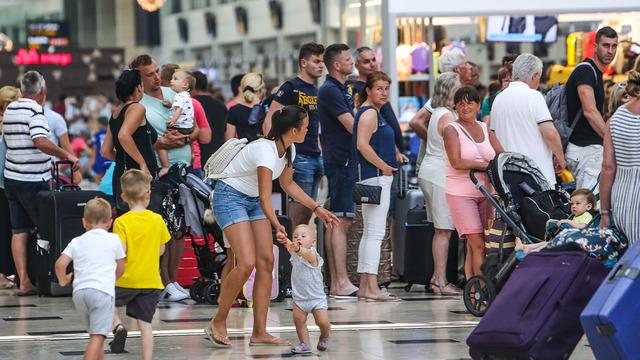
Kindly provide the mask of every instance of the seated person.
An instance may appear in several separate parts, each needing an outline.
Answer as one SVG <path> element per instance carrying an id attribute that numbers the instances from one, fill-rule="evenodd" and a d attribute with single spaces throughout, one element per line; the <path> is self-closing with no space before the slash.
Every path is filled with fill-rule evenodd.
<path id="1" fill-rule="evenodd" d="M 551 219 L 547 221 L 546 228 L 547 232 L 556 232 L 560 229 L 576 228 L 578 229 L 586 227 L 590 224 L 593 219 L 591 212 L 595 210 L 596 206 L 596 202 L 595 195 L 588 189 L 580 188 L 582 189 L 576 189 L 571 195 L 570 202 L 571 200 L 571 207 L 572 217 L 563 220 Z"/>

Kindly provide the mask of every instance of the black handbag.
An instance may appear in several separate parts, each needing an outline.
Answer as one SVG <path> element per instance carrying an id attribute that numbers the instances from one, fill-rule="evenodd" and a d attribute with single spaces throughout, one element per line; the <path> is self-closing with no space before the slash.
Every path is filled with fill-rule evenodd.
<path id="1" fill-rule="evenodd" d="M 378 205 L 380 204 L 382 187 L 380 186 L 367 185 L 359 183 L 355 183 L 352 193 L 352 200 L 357 204 L 373 204 Z"/>

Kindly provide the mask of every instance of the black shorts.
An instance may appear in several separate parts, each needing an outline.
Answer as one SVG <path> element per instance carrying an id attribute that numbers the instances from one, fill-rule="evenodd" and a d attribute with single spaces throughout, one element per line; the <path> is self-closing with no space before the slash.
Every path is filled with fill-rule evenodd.
<path id="1" fill-rule="evenodd" d="M 40 191 L 47 191 L 51 189 L 49 181 L 29 182 L 19 181 L 5 178 L 5 193 L 8 201 L 12 232 L 16 234 L 29 232 L 34 227 L 38 217 L 38 211 L 36 197 Z"/>
<path id="2" fill-rule="evenodd" d="M 128 288 L 116 287 L 115 290 L 116 295 L 115 302 L 116 307 L 121 307 L 126 305 L 126 315 L 132 318 L 151 323 L 156 310 L 156 307 L 159 301 L 159 296 L 161 292 L 159 289 L 146 289 Z"/>

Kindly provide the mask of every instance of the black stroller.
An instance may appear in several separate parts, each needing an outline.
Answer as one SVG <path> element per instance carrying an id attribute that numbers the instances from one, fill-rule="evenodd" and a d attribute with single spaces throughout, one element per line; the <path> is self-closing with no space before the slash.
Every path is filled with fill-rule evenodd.
<path id="1" fill-rule="evenodd" d="M 179 186 L 180 192 L 180 202 L 183 207 L 185 215 L 185 224 L 189 234 L 195 255 L 200 276 L 195 278 L 190 290 L 190 295 L 192 299 L 199 303 L 217 304 L 217 299 L 220 292 L 220 275 L 227 259 L 222 242 L 222 233 L 217 224 L 207 224 L 204 218 L 205 209 L 210 207 L 210 195 L 212 188 L 195 175 L 187 174 Z M 195 241 L 194 235 L 198 235 L 202 240 Z M 215 246 L 216 239 L 220 246 Z"/>
<path id="2" fill-rule="evenodd" d="M 506 234 L 510 233 L 520 238 L 524 244 L 538 243 L 545 240 L 545 222 L 551 218 L 562 219 L 570 216 L 569 196 L 565 191 L 552 189 L 546 179 L 533 160 L 519 153 L 505 152 L 498 155 L 490 162 L 486 172 L 490 182 L 496 191 L 497 198 L 492 195 L 489 190 L 479 182 L 476 176 L 477 170 L 472 170 L 470 174 L 471 180 L 496 211 L 496 215 L 503 221 L 502 238 L 497 252 L 487 256 L 482 266 L 484 275 L 478 275 L 471 278 L 466 283 L 463 294 L 464 305 L 474 316 L 482 316 L 519 262 L 515 252 L 507 256 L 503 247 Z"/>

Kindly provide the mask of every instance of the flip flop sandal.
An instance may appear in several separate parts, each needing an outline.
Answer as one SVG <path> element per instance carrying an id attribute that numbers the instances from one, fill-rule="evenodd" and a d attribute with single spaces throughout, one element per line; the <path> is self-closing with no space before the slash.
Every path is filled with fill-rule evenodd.
<path id="1" fill-rule="evenodd" d="M 36 288 L 32 288 L 26 291 L 18 291 L 16 294 L 16 296 L 23 297 L 29 296 L 33 296 L 38 295 L 38 291 Z"/>
<path id="2" fill-rule="evenodd" d="M 249 346 L 254 347 L 263 347 L 282 346 L 286 346 L 291 347 L 291 343 L 287 341 L 285 344 L 285 342 L 281 343 L 276 341 L 268 342 L 260 342 L 258 343 L 249 341 Z M 275 337 L 274 340 L 276 339 Z"/>
<path id="3" fill-rule="evenodd" d="M 109 343 L 111 353 L 123 353 L 124 351 L 126 341 L 128 332 L 124 326 L 120 323 L 115 326 L 113 330 L 114 339 Z"/>
<path id="4" fill-rule="evenodd" d="M 402 301 L 402 299 L 396 296 L 388 294 L 383 295 L 376 298 L 366 298 L 366 302 L 397 302 Z"/>
<path id="5" fill-rule="evenodd" d="M 213 331 L 210 324 L 209 326 L 204 329 L 204 331 L 207 337 L 215 347 L 220 348 L 228 348 L 232 345 L 229 343 L 229 339 L 225 336 L 220 335 L 213 332 Z"/>

